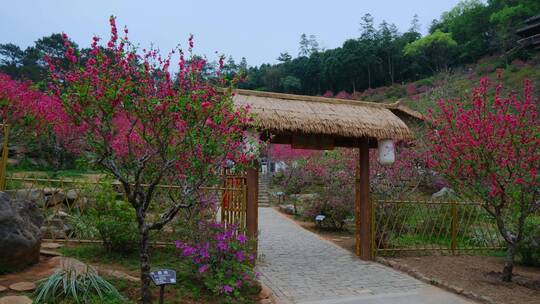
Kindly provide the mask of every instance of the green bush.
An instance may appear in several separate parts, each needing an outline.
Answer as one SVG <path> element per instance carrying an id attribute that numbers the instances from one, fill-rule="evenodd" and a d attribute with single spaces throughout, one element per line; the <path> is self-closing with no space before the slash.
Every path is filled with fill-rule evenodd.
<path id="1" fill-rule="evenodd" d="M 522 264 L 530 266 L 540 266 L 540 216 L 533 216 L 528 218 L 525 224 L 523 234 L 523 239 L 521 243 L 517 249 L 517 254 L 520 258 Z"/>
<path id="2" fill-rule="evenodd" d="M 138 241 L 138 230 L 137 223 L 135 219 L 135 213 L 134 209 L 130 207 L 128 203 L 124 201 L 112 201 L 100 212 L 94 216 L 95 220 L 95 226 L 106 250 L 116 252 L 131 252 L 136 249 Z"/>
<path id="3" fill-rule="evenodd" d="M 83 196 L 91 198 L 90 206 L 85 213 L 78 216 L 72 216 L 69 218 L 71 226 L 74 228 L 76 234 L 82 237 L 98 237 L 103 241 L 103 245 L 106 250 L 110 252 L 127 253 L 134 251 L 137 247 L 138 241 L 138 228 L 134 209 L 125 200 L 119 199 L 119 194 L 113 188 L 112 183 L 103 183 L 96 189 L 89 189 L 84 192 Z"/>
<path id="4" fill-rule="evenodd" d="M 96 271 L 89 267 L 85 269 L 80 269 L 70 266 L 56 272 L 48 278 L 40 282 L 40 283 L 34 294 L 34 303 L 45 303 L 49 304 L 64 303 L 90 304 L 95 303 L 125 303 L 124 299 L 119 293 L 114 286 L 98 275 Z"/>

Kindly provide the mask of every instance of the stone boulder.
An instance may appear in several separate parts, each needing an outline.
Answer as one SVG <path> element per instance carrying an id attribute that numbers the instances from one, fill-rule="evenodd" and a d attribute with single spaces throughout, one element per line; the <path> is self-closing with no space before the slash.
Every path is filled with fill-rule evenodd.
<path id="1" fill-rule="evenodd" d="M 441 198 L 453 196 L 455 193 L 453 189 L 445 187 L 442 188 L 442 189 L 437 192 L 432 194 L 431 198 L 434 199 L 441 199 Z"/>
<path id="2" fill-rule="evenodd" d="M 28 200 L 20 200 L 16 199 L 12 200 L 8 194 L 0 191 L 0 269 L 9 270 L 21 269 L 39 261 L 39 255 L 41 243 L 41 232 L 40 228 L 43 222 L 43 218 L 42 213 L 36 204 Z"/>
<path id="3" fill-rule="evenodd" d="M 279 205 L 279 207 L 280 211 L 285 213 L 288 214 L 293 215 L 295 213 L 295 209 L 294 205 L 290 204 L 285 204 L 283 205 Z"/>

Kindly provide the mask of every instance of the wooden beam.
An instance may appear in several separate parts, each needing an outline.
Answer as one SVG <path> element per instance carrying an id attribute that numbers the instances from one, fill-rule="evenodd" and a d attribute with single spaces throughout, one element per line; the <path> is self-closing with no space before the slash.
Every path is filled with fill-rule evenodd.
<path id="1" fill-rule="evenodd" d="M 304 149 L 325 150 L 330 150 L 334 149 L 334 139 L 330 136 L 301 135 L 294 134 L 292 137 L 292 148 L 297 149 Z"/>
<path id="2" fill-rule="evenodd" d="M 257 240 L 258 226 L 258 172 L 259 166 L 258 162 L 255 162 L 252 167 L 248 168 L 246 173 L 247 173 L 246 180 L 247 178 L 247 190 L 246 213 L 246 225 L 248 239 Z"/>
<path id="3" fill-rule="evenodd" d="M 358 148 L 361 140 L 362 139 L 349 137 L 334 136 L 323 134 L 304 134 L 282 133 L 275 131 L 269 131 L 272 135 L 270 138 L 270 142 L 276 144 L 291 144 L 294 148 L 298 148 L 320 150 L 328 150 L 335 147 L 352 148 Z M 371 138 L 369 141 L 370 148 L 377 148 L 377 141 Z M 262 139 L 268 139 L 267 136 Z"/>
<path id="4" fill-rule="evenodd" d="M 355 192 L 355 214 L 356 234 L 355 232 L 356 245 L 355 249 L 357 255 L 364 260 L 373 260 L 372 247 L 372 218 L 371 206 L 369 198 L 369 194 L 370 188 L 369 183 L 369 139 L 360 139 L 359 150 L 359 160 L 356 171 Z"/>

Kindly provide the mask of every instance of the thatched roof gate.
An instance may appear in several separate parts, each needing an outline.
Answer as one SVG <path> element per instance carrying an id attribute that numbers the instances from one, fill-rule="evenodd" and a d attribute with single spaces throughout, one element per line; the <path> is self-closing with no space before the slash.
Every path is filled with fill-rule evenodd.
<path id="1" fill-rule="evenodd" d="M 344 147 L 359 148 L 360 152 L 359 162 L 357 168 L 355 207 L 356 226 L 356 252 L 363 259 L 369 260 L 373 259 L 371 205 L 369 201 L 369 147 L 377 147 L 377 140 L 386 139 L 392 139 L 396 141 L 412 139 L 412 134 L 408 127 L 398 116 L 408 116 L 422 121 L 422 115 L 398 103 L 386 104 L 329 98 L 243 90 L 237 90 L 233 99 L 236 106 L 250 106 L 250 112 L 256 115 L 252 126 L 257 128 L 263 135 L 269 133 L 271 142 L 275 143 L 290 144 L 296 148 L 319 149 L 331 149 L 335 147 Z M 247 228 L 249 236 L 255 239 L 258 228 L 258 167 L 248 170 Z"/>

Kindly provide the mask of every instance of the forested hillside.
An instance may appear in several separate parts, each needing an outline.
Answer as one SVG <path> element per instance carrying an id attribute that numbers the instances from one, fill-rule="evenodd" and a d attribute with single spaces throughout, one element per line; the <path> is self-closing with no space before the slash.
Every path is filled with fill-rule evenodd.
<path id="1" fill-rule="evenodd" d="M 394 24 L 384 21 L 377 25 L 370 13 L 359 17 L 358 37 L 347 39 L 340 48 L 321 50 L 315 36 L 303 34 L 300 38 L 298 54 L 280 53 L 278 59 L 279 63 L 249 67 L 245 57 L 237 64 L 231 57 L 226 61 L 222 72 L 231 77 L 239 74 L 245 76 L 244 81 L 239 84 L 240 88 L 246 89 L 380 101 L 406 100 L 414 108 L 421 110 L 426 106 L 424 101 L 436 97 L 455 96 L 466 91 L 475 84 L 469 81 L 484 75 L 495 75 L 496 69 L 504 69 L 509 88 L 520 87 L 523 78 L 540 79 L 538 68 L 540 61 L 537 51 L 521 48 L 517 43 L 516 29 L 521 28 L 528 17 L 540 14 L 540 0 L 464 0 L 429 25 L 420 25 L 417 16 L 413 16 L 409 30 L 401 33 Z M 29 79 L 44 89 L 46 81 L 45 55 L 62 64 L 68 64 L 64 59 L 65 47 L 61 34 L 54 34 L 37 40 L 34 45 L 24 49 L 12 43 L 0 44 L 0 71 L 16 79 Z M 89 49 L 80 49 L 72 42 L 72 46 L 84 62 Z M 209 76 L 216 67 L 217 62 L 209 62 L 205 70 Z M 429 26 L 429 33 L 423 37 L 420 32 L 421 26 Z"/>
<path id="2" fill-rule="evenodd" d="M 449 75 L 461 75 L 464 69 L 473 69 L 477 73 L 482 71 L 489 73 L 498 68 L 509 68 L 516 59 L 517 63 L 531 61 L 535 52 L 517 47 L 515 31 L 522 26 L 525 19 L 540 13 L 540 2 L 536 0 L 489 0 L 485 3 L 478 0 L 467 0 L 461 2 L 429 25 L 429 34 L 422 37 L 420 33 L 420 25 L 416 16 L 412 19 L 410 28 L 405 33 L 400 33 L 394 24 L 384 21 L 376 26 L 373 16 L 367 14 L 360 18 L 359 29 L 359 36 L 345 41 L 341 47 L 325 50 L 320 50 L 315 36 L 301 35 L 298 54 L 283 53 L 278 56 L 279 64 L 265 64 L 247 69 L 247 81 L 240 86 L 247 89 L 304 94 L 348 97 L 347 94 L 353 94 L 353 98 L 367 98 L 372 100 L 395 99 L 406 95 L 406 88 L 395 85 L 427 79 L 417 84 L 420 90 L 434 86 L 436 82 L 444 80 Z M 239 72 L 246 68 L 245 62 L 237 65 L 231 59 L 228 63 L 228 68 L 232 73 Z M 387 87 L 388 92 L 381 95 L 369 89 Z M 480 61 L 478 67 L 470 66 Z M 369 90 L 363 94 L 358 92 Z"/>

